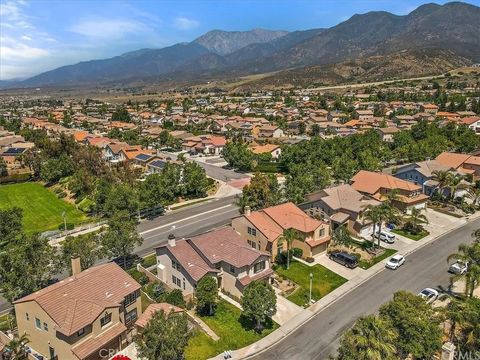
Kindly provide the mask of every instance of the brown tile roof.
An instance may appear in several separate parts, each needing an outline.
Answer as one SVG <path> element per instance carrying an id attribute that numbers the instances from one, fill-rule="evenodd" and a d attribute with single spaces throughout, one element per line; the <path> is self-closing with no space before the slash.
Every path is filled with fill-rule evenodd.
<path id="1" fill-rule="evenodd" d="M 92 337 L 72 347 L 72 352 L 80 359 L 84 359 L 95 352 L 101 350 L 105 346 L 121 335 L 121 334 L 127 330 L 125 326 L 121 323 L 117 323 L 96 337 Z"/>
<path id="2" fill-rule="evenodd" d="M 154 303 L 156 304 L 151 304 L 147 307 L 143 313 L 137 320 L 135 323 L 136 326 L 143 328 L 145 328 L 154 315 L 159 311 L 163 311 L 166 314 L 177 313 L 182 312 L 185 310 L 174 305 L 167 303 Z"/>
<path id="3" fill-rule="evenodd" d="M 119 307 L 127 295 L 139 289 L 140 285 L 129 275 L 114 263 L 107 263 L 90 268 L 84 271 L 15 301 L 14 304 L 31 301 L 35 301 L 52 319 L 56 324 L 58 331 L 68 336 L 90 324 L 107 308 Z"/>
<path id="4" fill-rule="evenodd" d="M 253 264 L 260 256 L 268 254 L 255 249 L 247 245 L 244 239 L 232 228 L 228 226 L 193 237 L 188 240 L 191 245 L 208 259 L 210 263 L 215 264 L 222 261 L 235 266 L 237 268 Z"/>
<path id="5" fill-rule="evenodd" d="M 292 228 L 305 233 L 311 232 L 318 228 L 323 222 L 311 218 L 295 205 L 290 202 L 253 212 L 248 216 L 244 216 L 261 232 L 266 236 L 269 241 L 273 241 L 283 234 L 283 231 Z"/>
<path id="6" fill-rule="evenodd" d="M 459 168 L 466 161 L 471 157 L 471 155 L 458 153 L 444 152 L 441 153 L 441 154 L 437 156 L 436 161 L 446 166 L 448 166 L 455 169 Z"/>
<path id="7" fill-rule="evenodd" d="M 252 152 L 255 154 L 270 153 L 279 148 L 281 147 L 278 145 L 271 144 L 268 144 L 264 145 L 250 146 Z"/>
<path id="8" fill-rule="evenodd" d="M 263 279 L 272 275 L 273 274 L 273 270 L 270 268 L 256 274 L 252 276 L 245 276 L 237 280 L 238 281 L 244 286 L 246 286 L 252 282 L 252 281 L 259 280 Z"/>
<path id="9" fill-rule="evenodd" d="M 422 190 L 420 186 L 410 182 L 396 178 L 390 175 L 382 173 L 370 172 L 371 171 L 360 170 L 352 179 L 352 187 L 356 190 L 364 193 L 373 194 L 377 193 L 381 188 L 391 190 L 396 189 L 410 191 L 417 191 Z"/>

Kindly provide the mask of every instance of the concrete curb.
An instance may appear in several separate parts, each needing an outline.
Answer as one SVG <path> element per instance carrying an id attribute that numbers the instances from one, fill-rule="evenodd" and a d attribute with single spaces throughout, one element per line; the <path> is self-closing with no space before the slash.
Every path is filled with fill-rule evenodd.
<path id="1" fill-rule="evenodd" d="M 305 324 L 318 314 L 332 305 L 357 288 L 371 278 L 384 270 L 387 259 L 384 259 L 370 268 L 371 272 L 369 272 L 363 277 L 363 273 L 348 281 L 345 285 L 357 281 L 358 282 L 346 290 L 342 288 L 343 292 L 339 291 L 343 286 L 336 289 L 312 305 L 307 309 L 275 331 L 255 343 L 240 349 L 232 351 L 232 355 L 233 359 L 250 359 L 251 357 L 259 355 L 268 350 L 296 330 Z M 480 218 L 480 213 L 476 213 L 466 218 L 466 222 L 452 228 L 425 241 L 420 240 L 413 243 L 404 251 L 403 255 L 407 256 L 422 248 L 440 238 Z M 224 359 L 223 354 L 220 354 L 208 360 L 220 360 Z M 316 304 L 322 304 L 322 299 L 326 304 L 313 310 Z M 304 316 L 308 313 L 311 313 L 306 317 Z M 262 347 L 263 342 L 266 344 Z"/>

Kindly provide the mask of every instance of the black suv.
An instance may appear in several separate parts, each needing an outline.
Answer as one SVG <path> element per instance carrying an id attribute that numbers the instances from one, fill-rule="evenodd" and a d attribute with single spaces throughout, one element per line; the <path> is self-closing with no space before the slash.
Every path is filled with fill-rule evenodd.
<path id="1" fill-rule="evenodd" d="M 328 255 L 330 259 L 346 267 L 353 269 L 357 267 L 358 266 L 358 262 L 357 258 L 347 253 L 343 252 L 333 252 Z"/>

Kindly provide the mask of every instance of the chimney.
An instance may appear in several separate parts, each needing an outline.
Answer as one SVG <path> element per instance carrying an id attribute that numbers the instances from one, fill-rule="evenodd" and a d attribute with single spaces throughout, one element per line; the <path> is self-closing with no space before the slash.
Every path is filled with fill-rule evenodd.
<path id="1" fill-rule="evenodd" d="M 251 210 L 250 205 L 249 207 L 248 205 L 244 207 L 244 215 L 246 216 L 250 216 L 251 214 Z"/>
<path id="2" fill-rule="evenodd" d="M 80 256 L 76 255 L 74 255 L 73 257 L 72 255 L 71 261 L 72 275 L 76 275 L 78 274 L 82 271 L 81 266 Z"/>
<path id="3" fill-rule="evenodd" d="M 168 235 L 168 246 L 173 247 L 176 245 L 176 239 L 174 234 L 173 233 Z"/>

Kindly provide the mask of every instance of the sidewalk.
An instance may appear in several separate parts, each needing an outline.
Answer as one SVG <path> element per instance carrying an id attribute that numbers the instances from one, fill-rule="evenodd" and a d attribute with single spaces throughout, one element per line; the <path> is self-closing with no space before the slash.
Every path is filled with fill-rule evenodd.
<path id="1" fill-rule="evenodd" d="M 261 352 L 266 350 L 303 325 L 319 312 L 323 311 L 339 299 L 345 296 L 372 277 L 385 269 L 385 263 L 389 260 L 386 259 L 366 270 L 362 272 L 315 303 L 308 308 L 299 313 L 293 318 L 287 322 L 278 329 L 257 342 L 241 349 L 232 351 L 232 355 L 233 359 L 245 359 L 250 356 L 257 355 Z M 456 219 L 448 229 L 443 228 L 444 232 L 431 234 L 418 241 L 414 241 L 410 244 L 404 244 L 402 250 L 402 254 L 406 256 L 436 240 L 438 237 L 443 236 L 460 227 L 467 223 L 480 218 L 480 212 L 463 219 Z M 210 360 L 222 360 L 224 355 L 220 354 Z"/>

